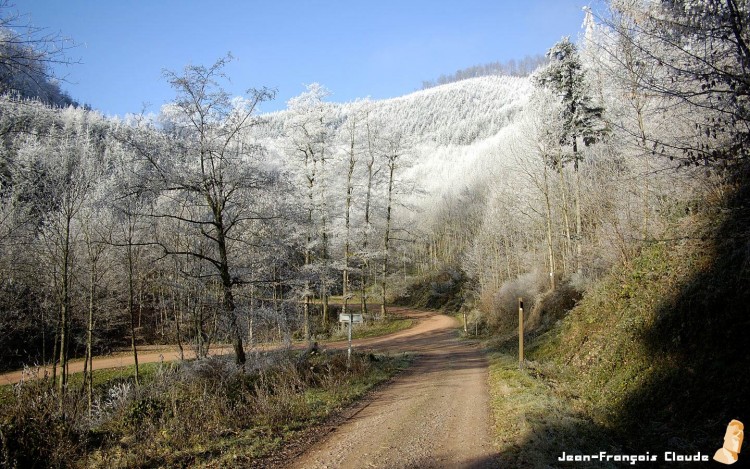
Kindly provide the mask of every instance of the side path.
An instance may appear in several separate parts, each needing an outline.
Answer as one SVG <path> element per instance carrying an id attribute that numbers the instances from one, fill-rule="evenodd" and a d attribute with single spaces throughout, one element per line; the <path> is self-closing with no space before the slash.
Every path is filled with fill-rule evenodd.
<path id="1" fill-rule="evenodd" d="M 407 330 L 385 336 L 354 341 L 355 346 L 359 347 L 394 338 L 401 338 L 421 333 L 425 328 L 424 320 L 430 317 L 430 313 L 416 311 L 395 307 L 390 310 L 397 314 L 404 314 L 420 321 L 417 325 Z M 142 346 L 138 348 L 138 358 L 139 364 L 152 363 L 162 361 L 168 362 L 180 360 L 179 350 L 176 345 L 165 345 L 163 346 Z M 134 364 L 132 353 L 127 350 L 114 355 L 102 356 L 95 356 L 93 368 L 96 370 L 129 366 Z M 30 377 L 24 376 L 24 370 L 17 370 L 0 374 L 0 385 L 14 384 Z M 211 347 L 209 353 L 212 356 L 230 354 L 234 352 L 231 346 L 218 344 Z M 81 358 L 69 361 L 69 373 L 83 372 L 84 362 Z M 31 367 L 30 372 L 35 376 L 42 377 L 45 373 L 52 374 L 52 366 L 44 367 Z M 184 345 L 184 359 L 195 359 L 195 351 L 188 345 Z M 325 345 L 330 348 L 343 348 L 340 343 L 330 343 Z M 300 344 L 296 346 L 301 348 L 307 345 Z M 260 346 L 261 349 L 266 349 L 270 346 Z"/>
<path id="2" fill-rule="evenodd" d="M 139 364 L 152 363 L 162 361 L 167 362 L 180 360 L 179 351 L 176 346 L 146 346 L 139 348 L 138 357 Z M 131 366 L 135 363 L 131 352 L 122 352 L 112 356 L 95 356 L 93 364 L 94 370 Z M 0 385 L 14 384 L 24 379 L 28 379 L 21 370 L 0 374 Z M 83 371 L 84 359 L 77 359 L 69 362 L 68 368 L 70 373 L 78 373 Z M 209 352 L 211 356 L 221 355 L 233 353 L 233 349 L 228 346 L 213 346 Z M 35 367 L 30 369 L 34 376 L 43 377 L 45 373 L 52 374 L 52 366 L 45 367 Z M 185 360 L 195 358 L 195 353 L 191 347 L 185 346 L 184 351 Z"/>
<path id="3" fill-rule="evenodd" d="M 417 327 L 390 336 L 362 341 L 359 348 L 385 352 L 408 352 L 418 354 L 418 358 L 412 367 L 386 387 L 374 393 L 354 415 L 288 464 L 290 468 L 499 468 L 492 442 L 492 424 L 489 401 L 487 360 L 478 346 L 459 340 L 456 335 L 457 324 L 453 318 L 433 313 L 412 312 L 424 318 Z"/>

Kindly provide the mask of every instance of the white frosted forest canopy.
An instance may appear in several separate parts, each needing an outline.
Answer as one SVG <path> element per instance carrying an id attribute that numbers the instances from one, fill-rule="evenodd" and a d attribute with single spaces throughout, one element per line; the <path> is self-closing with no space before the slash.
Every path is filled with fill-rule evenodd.
<path id="1" fill-rule="evenodd" d="M 744 158 L 747 115 L 746 54 L 723 17 L 705 16 L 702 9 L 668 10 L 675 22 L 665 31 L 659 13 L 638 22 L 638 14 L 661 8 L 648 2 L 611 2 L 612 10 L 595 19 L 589 12 L 580 40 L 555 45 L 538 71 L 528 77 L 488 76 L 460 80 L 391 99 L 333 103 L 323 85 L 311 84 L 282 111 L 259 115 L 256 105 L 273 97 L 273 91 L 259 88 L 240 98 L 227 94 L 222 73 L 229 58 L 165 74 L 176 98 L 156 115 L 113 118 L 56 99 L 32 100 L 17 70 L 44 75 L 44 65 L 31 69 L 4 61 L 0 121 L 2 141 L 0 240 L 1 345 L 7 352 L 1 367 L 11 368 L 31 359 L 48 362 L 61 353 L 79 355 L 90 341 L 94 350 L 156 341 L 192 343 L 201 352 L 208 343 L 232 341 L 240 363 L 247 342 L 325 337 L 336 324 L 328 296 L 357 305 L 364 300 L 384 304 L 408 293 L 409 284 L 435 271 L 464 283 L 466 308 L 483 328 L 503 328 L 509 300 L 521 293 L 531 297 L 564 281 L 583 288 L 613 267 L 633 259 L 645 240 L 661 234 L 675 209 L 699 189 L 697 174 Z M 94 316 L 96 333 L 87 336 Z M 695 43 L 711 44 L 698 53 Z"/>
<path id="2" fill-rule="evenodd" d="M 748 355 L 741 347 L 748 324 L 750 92 L 750 36 L 747 0 L 608 0 L 599 11 L 586 10 L 581 36 L 551 44 L 544 60 L 523 62 L 538 67 L 528 76 L 491 75 L 504 65 L 475 66 L 438 79 L 440 84 L 398 98 L 335 103 L 323 83 L 308 84 L 277 113 L 258 112 L 276 91 L 253 87 L 240 97 L 227 92 L 229 56 L 163 73 L 174 94 L 155 114 L 109 117 L 76 104 L 55 82 L 49 68 L 65 55 L 50 45 L 58 38 L 14 30 L 12 15 L 0 23 L 0 371 L 25 368 L 19 385 L 0 387 L 0 460 L 10 466 L 252 464 L 268 454 L 286 459 L 284 444 L 328 426 L 331 415 L 407 365 L 405 358 L 346 353 L 316 342 L 346 338 L 342 325 L 362 312 L 364 332 L 387 333 L 413 325 L 392 307 L 429 308 L 409 332 L 378 339 L 382 351 L 430 342 L 432 359 L 417 361 L 406 387 L 416 400 L 385 399 L 408 411 L 393 421 L 387 406 L 371 406 L 385 433 L 418 427 L 404 456 L 416 465 L 464 446 L 482 447 L 514 466 L 546 466 L 564 454 L 651 448 L 651 455 L 672 451 L 688 454 L 719 447 L 725 419 L 747 415 Z M 455 402 L 458 410 L 470 381 L 477 397 L 473 415 L 495 413 L 495 435 L 478 437 L 449 424 L 455 413 L 448 405 L 435 415 L 425 404 Z M 95 356 L 122 349 L 134 364 L 118 378 L 95 366 Z M 177 353 L 177 363 L 137 363 L 145 347 Z M 487 341 L 489 368 L 474 342 L 458 342 L 458 334 Z M 391 451 L 393 439 L 368 441 L 385 452 Z M 473 440 L 447 445 L 444 435 L 460 435 Z M 219 347 L 232 355 L 208 358 Z M 471 466 L 493 462 L 471 456 Z M 52 379 L 26 380 L 38 372 Z"/>

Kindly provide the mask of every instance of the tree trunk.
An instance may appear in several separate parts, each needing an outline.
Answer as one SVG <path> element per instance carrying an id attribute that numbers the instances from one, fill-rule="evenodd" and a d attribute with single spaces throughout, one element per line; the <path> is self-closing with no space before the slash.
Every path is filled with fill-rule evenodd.
<path id="1" fill-rule="evenodd" d="M 644 184 L 642 197 L 643 205 L 642 238 L 645 241 L 650 235 L 649 223 L 650 215 L 650 190 L 649 186 L 650 170 L 650 158 L 646 156 L 643 160 L 646 166 L 644 175 L 642 178 Z M 648 152 L 644 120 L 643 122 L 642 106 L 638 99 L 635 106 L 636 107 L 637 119 L 640 137 L 640 143 L 645 156 Z"/>
<path id="2" fill-rule="evenodd" d="M 312 242 L 314 199 L 315 163 L 313 162 L 311 175 L 308 176 L 308 211 L 307 242 L 305 248 L 305 266 L 308 270 L 312 264 L 312 259 L 310 246 Z M 309 342 L 311 338 L 310 307 L 311 300 L 310 295 L 311 288 L 309 279 L 306 278 L 305 282 L 304 303 L 303 307 L 304 323 L 303 325 L 304 339 Z M 309 269 L 305 274 L 310 276 Z M 308 159 L 306 159 L 305 164 L 308 165 Z"/>
<path id="3" fill-rule="evenodd" d="M 348 171 L 346 185 L 345 223 L 344 269 L 342 275 L 342 293 L 343 297 L 342 314 L 346 315 L 347 311 L 349 296 L 349 264 L 351 255 L 350 248 L 350 219 L 352 195 L 353 190 L 352 181 L 356 162 L 355 157 L 355 137 L 354 128 L 352 128 Z"/>
<path id="4" fill-rule="evenodd" d="M 174 316 L 175 322 L 175 328 L 176 340 L 178 345 L 180 356 L 180 360 L 183 361 L 184 359 L 184 350 L 182 342 L 181 331 L 180 327 L 181 319 L 181 315 L 178 311 L 182 308 L 179 308 L 176 302 L 176 298 L 174 299 L 175 303 L 173 307 Z"/>
<path id="5" fill-rule="evenodd" d="M 550 286 L 551 290 L 555 290 L 555 274 L 556 276 L 555 267 L 555 263 L 552 232 L 552 215 L 549 192 L 548 175 L 547 163 L 544 163 L 544 193 L 546 208 L 546 219 L 548 254 L 549 270 Z"/>
<path id="6" fill-rule="evenodd" d="M 389 161 L 389 173 L 388 194 L 386 216 L 386 224 L 384 236 L 382 274 L 381 287 L 382 298 L 381 299 L 381 319 L 385 318 L 387 313 L 386 306 L 386 290 L 388 266 L 390 234 L 390 230 L 392 206 L 392 201 L 395 165 L 395 157 L 392 157 Z"/>
<path id="7" fill-rule="evenodd" d="M 140 384 L 138 357 L 137 353 L 135 327 L 136 327 L 136 316 L 134 306 L 134 297 L 135 293 L 133 257 L 132 228 L 133 227 L 129 226 L 129 234 L 127 250 L 128 270 L 128 305 L 127 305 L 130 316 L 131 348 L 134 360 L 134 376 L 136 387 Z"/>
<path id="8" fill-rule="evenodd" d="M 324 273 L 321 291 L 322 312 L 323 330 L 327 330 L 328 319 L 329 313 L 329 303 L 328 284 L 326 274 Z"/>
<path id="9" fill-rule="evenodd" d="M 322 241 L 322 253 L 323 269 L 321 283 L 322 314 L 323 330 L 327 330 L 328 325 L 329 305 L 329 283 L 328 279 L 329 255 L 329 249 L 328 244 L 329 242 L 327 230 L 327 212 L 325 188 L 325 183 L 319 184 L 321 190 L 322 208 L 321 219 L 322 231 L 321 235 Z M 322 161 L 321 166 L 321 174 L 324 174 L 324 164 Z"/>
<path id="10" fill-rule="evenodd" d="M 93 265 L 90 271 L 89 286 L 89 309 L 87 333 L 86 346 L 86 363 L 90 363 L 88 374 L 84 373 L 84 382 L 87 387 L 87 401 L 89 417 L 91 414 L 93 395 L 93 362 L 92 347 L 94 320 L 94 315 L 96 279 L 96 273 L 95 268 Z"/>
<path id="11" fill-rule="evenodd" d="M 59 342 L 60 328 L 62 316 L 62 308 L 58 308 L 58 318 L 55 329 L 55 336 L 53 341 L 52 362 L 52 382 L 56 383 L 57 379 L 58 355 Z"/>
<path id="12" fill-rule="evenodd" d="M 215 210 L 215 217 L 220 264 L 220 275 L 222 283 L 223 297 L 223 308 L 228 317 L 230 325 L 230 330 L 233 336 L 233 346 L 235 354 L 235 361 L 238 366 L 243 367 L 246 361 L 246 356 L 244 351 L 242 334 L 237 316 L 236 307 L 232 291 L 233 283 L 230 273 L 227 253 L 225 232 L 221 213 Z"/>
<path id="13" fill-rule="evenodd" d="M 574 159 L 575 185 L 575 200 L 574 202 L 575 206 L 576 228 L 576 273 L 580 276 L 582 273 L 582 231 L 580 199 L 581 198 L 580 187 L 580 179 L 579 162 L 577 156 L 577 149 L 575 140 L 574 138 L 573 148 L 575 161 Z"/>
<path id="14" fill-rule="evenodd" d="M 372 189 L 375 174 L 374 170 L 375 156 L 373 145 L 374 136 L 372 135 L 369 120 L 366 125 L 368 145 L 368 151 L 369 159 L 367 162 L 367 181 L 365 199 L 365 218 L 362 250 L 364 258 L 361 277 L 361 311 L 363 315 L 367 314 L 367 297 L 366 288 L 370 265 L 369 260 L 369 256 L 367 252 L 371 225 L 370 220 L 370 210 Z"/>
<path id="15" fill-rule="evenodd" d="M 61 288 L 60 331 L 59 336 L 60 342 L 59 351 L 60 373 L 57 384 L 60 411 L 62 412 L 64 404 L 64 395 L 68 377 L 67 373 L 68 341 L 69 318 L 70 312 L 70 284 L 69 280 L 70 248 L 71 217 L 67 216 L 63 236 L 62 255 Z"/>
<path id="16" fill-rule="evenodd" d="M 251 348 L 251 350 L 254 345 L 255 339 L 254 334 L 255 296 L 255 288 L 251 283 L 250 290 L 248 321 L 248 343 Z"/>
<path id="17" fill-rule="evenodd" d="M 505 252 L 505 256 L 507 276 L 508 281 L 512 279 L 511 260 L 509 235 L 505 232 L 503 235 L 503 245 Z M 499 284 L 495 286 L 499 288 Z"/>
<path id="18" fill-rule="evenodd" d="M 565 180 L 563 164 L 561 158 L 558 161 L 558 172 L 560 179 L 560 184 L 562 199 L 562 210 L 566 240 L 563 258 L 563 262 L 565 265 L 570 256 L 572 241 L 568 209 L 567 185 Z M 563 269 L 564 274 L 567 270 L 567 269 L 564 264 Z"/>

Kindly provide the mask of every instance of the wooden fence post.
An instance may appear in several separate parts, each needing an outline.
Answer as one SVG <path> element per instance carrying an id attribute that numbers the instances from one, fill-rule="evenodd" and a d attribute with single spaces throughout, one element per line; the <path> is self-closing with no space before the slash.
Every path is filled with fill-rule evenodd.
<path id="1" fill-rule="evenodd" d="M 519 369 L 523 369 L 524 355 L 524 323 L 523 302 L 523 298 L 519 296 L 518 300 L 519 310 L 519 328 L 518 332 L 519 340 Z"/>

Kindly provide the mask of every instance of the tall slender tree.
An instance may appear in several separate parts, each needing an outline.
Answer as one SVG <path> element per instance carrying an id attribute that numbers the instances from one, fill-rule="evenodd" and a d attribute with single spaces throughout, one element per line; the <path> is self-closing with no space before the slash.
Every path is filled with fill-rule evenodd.
<path id="1" fill-rule="evenodd" d="M 46 212 L 43 224 L 48 252 L 53 262 L 59 312 L 56 352 L 60 369 L 59 374 L 52 370 L 57 379 L 57 387 L 60 398 L 59 405 L 63 409 L 63 399 L 68 383 L 68 366 L 70 338 L 70 326 L 73 304 L 73 278 L 79 266 L 75 248 L 80 234 L 80 217 L 83 205 L 94 187 L 97 173 L 95 151 L 91 138 L 89 125 L 80 113 L 70 112 L 60 129 L 53 130 L 41 140 L 35 137 L 34 144 L 28 146 L 25 150 L 37 153 L 38 165 L 44 168 L 44 201 L 41 205 Z"/>
<path id="2" fill-rule="evenodd" d="M 329 91 L 317 82 L 307 86 L 306 91 L 289 101 L 288 106 L 292 116 L 286 123 L 285 129 L 288 145 L 288 153 L 293 157 L 298 168 L 297 172 L 305 187 L 305 225 L 306 237 L 304 245 L 304 278 L 303 305 L 304 336 L 307 341 L 312 337 L 311 318 L 311 308 L 313 297 L 313 280 L 318 276 L 321 280 L 321 294 L 323 306 L 323 324 L 327 323 L 328 286 L 327 281 L 328 255 L 328 217 L 325 196 L 325 164 L 331 153 L 332 135 L 330 107 L 324 100 L 329 95 Z M 316 257 L 319 262 L 316 266 Z"/>
<path id="3" fill-rule="evenodd" d="M 382 256 L 381 285 L 381 299 L 380 318 L 385 319 L 387 312 L 386 302 L 387 298 L 386 293 L 389 262 L 389 251 L 391 246 L 392 230 L 392 220 L 394 204 L 396 177 L 406 151 L 406 144 L 404 135 L 399 130 L 391 130 L 384 142 L 385 146 L 383 154 L 386 169 L 388 174 L 386 204 L 385 223 L 383 235 Z"/>
<path id="4" fill-rule="evenodd" d="M 603 118 L 604 108 L 595 104 L 589 91 L 589 87 L 577 48 L 567 37 L 565 37 L 547 52 L 550 62 L 536 77 L 537 83 L 554 91 L 559 97 L 562 103 L 560 118 L 562 125 L 560 144 L 570 147 L 571 151 L 568 161 L 572 161 L 575 175 L 575 190 L 574 205 L 576 224 L 576 272 L 582 274 L 582 240 L 581 187 L 579 167 L 583 157 L 579 148 L 579 141 L 588 146 L 602 139 L 607 132 L 607 128 Z"/>

